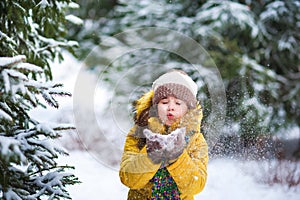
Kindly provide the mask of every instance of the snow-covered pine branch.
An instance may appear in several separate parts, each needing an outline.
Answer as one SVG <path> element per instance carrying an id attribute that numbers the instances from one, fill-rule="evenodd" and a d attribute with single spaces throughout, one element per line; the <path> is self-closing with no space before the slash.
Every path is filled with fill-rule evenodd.
<path id="1" fill-rule="evenodd" d="M 50 125 L 40 123 L 38 119 L 33 119 L 30 115 L 29 111 L 39 106 L 46 107 L 45 102 L 57 108 L 59 103 L 55 100 L 55 95 L 66 96 L 71 94 L 62 90 L 62 84 L 49 82 L 52 78 L 50 63 L 56 60 L 63 60 L 62 52 L 64 48 L 70 52 L 74 52 L 73 46 L 78 46 L 77 42 L 67 40 L 66 12 L 70 7 L 74 8 L 79 5 L 68 0 L 19 1 L 13 0 L 0 2 L 0 11 L 6 14 L 0 15 L 0 20 L 3 25 L 0 32 L 0 134 L 0 199 L 12 199 L 16 200 L 29 199 L 58 199 L 63 198 L 72 199 L 66 189 L 66 185 L 72 185 L 79 182 L 75 176 L 64 171 L 73 168 L 68 166 L 57 166 L 56 159 L 60 154 L 67 155 L 67 151 L 55 143 L 55 139 L 60 138 L 62 130 L 75 129 L 70 125 Z"/>
<path id="2" fill-rule="evenodd" d="M 65 130 L 74 129 L 74 126 L 65 124 L 61 125 L 57 124 L 43 124 L 31 118 L 27 112 L 32 109 L 42 104 L 38 96 L 43 97 L 47 103 L 57 108 L 59 106 L 54 97 L 56 95 L 70 96 L 71 94 L 60 88 L 64 85 L 46 81 L 44 70 L 40 67 L 29 63 L 25 63 L 26 56 L 16 56 L 14 57 L 0 57 L 0 85 L 3 86 L 0 90 L 0 119 L 1 123 L 0 130 L 0 158 L 1 162 L 0 169 L 1 173 L 0 178 L 0 187 L 3 192 L 1 195 L 6 199 L 35 199 L 46 196 L 56 199 L 60 197 L 71 199 L 66 190 L 65 185 L 78 183 L 77 178 L 72 174 L 63 172 L 65 169 L 72 168 L 67 166 L 58 166 L 55 160 L 60 154 L 67 155 L 67 151 L 53 141 L 60 136 L 60 131 Z M 39 80 L 32 79 L 38 74 L 40 78 Z"/>
<path id="3" fill-rule="evenodd" d="M 251 32 L 251 37 L 254 38 L 258 36 L 259 30 L 258 24 L 256 23 L 255 18 L 253 14 L 249 8 L 245 5 L 230 1 L 209 1 L 202 6 L 200 12 L 196 16 L 197 21 L 202 23 L 209 22 L 212 29 L 221 30 L 229 29 L 228 25 L 239 27 L 238 28 L 243 31 L 249 29 Z"/>
<path id="4" fill-rule="evenodd" d="M 29 101 L 29 103 L 35 107 L 39 104 L 38 100 L 34 95 L 40 94 L 45 100 L 48 104 L 52 106 L 57 108 L 58 104 L 52 95 L 67 96 L 71 96 L 70 93 L 58 88 L 63 86 L 60 84 L 48 82 L 47 83 L 35 80 L 29 79 L 27 77 L 28 73 L 40 74 L 43 72 L 42 68 L 32 64 L 28 63 L 22 63 L 26 60 L 25 56 L 17 56 L 11 58 L 7 57 L 3 58 L 3 57 L 0 58 L 1 74 L 4 81 L 4 87 L 7 92 L 11 92 L 16 99 L 25 97 L 25 99 Z"/>
<path id="5" fill-rule="evenodd" d="M 11 57 L 0 57 L 0 67 L 6 67 L 8 68 L 13 65 L 19 63 L 24 62 L 26 60 L 26 56 L 24 55 L 17 55 L 19 56 Z"/>

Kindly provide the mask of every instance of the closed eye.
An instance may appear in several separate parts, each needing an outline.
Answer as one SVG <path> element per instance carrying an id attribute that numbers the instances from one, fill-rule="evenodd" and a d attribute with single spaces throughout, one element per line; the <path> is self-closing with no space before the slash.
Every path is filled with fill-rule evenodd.
<path id="1" fill-rule="evenodd" d="M 163 104 L 168 104 L 168 100 L 164 100 L 164 99 L 159 102 Z"/>
<path id="2" fill-rule="evenodd" d="M 176 105 L 181 105 L 183 103 L 181 102 L 176 102 Z"/>

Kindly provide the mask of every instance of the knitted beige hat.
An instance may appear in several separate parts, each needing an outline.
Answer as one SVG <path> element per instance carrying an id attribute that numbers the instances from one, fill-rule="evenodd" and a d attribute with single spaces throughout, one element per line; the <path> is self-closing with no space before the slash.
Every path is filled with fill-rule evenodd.
<path id="1" fill-rule="evenodd" d="M 154 95 L 152 100 L 153 104 L 157 104 L 160 100 L 169 96 L 174 96 L 174 97 L 182 100 L 185 101 L 189 108 L 195 108 L 197 102 L 196 97 L 198 88 L 197 85 L 185 72 L 177 70 L 173 70 L 162 75 L 156 80 L 154 82 L 152 86 L 153 92 L 154 90 Z"/>

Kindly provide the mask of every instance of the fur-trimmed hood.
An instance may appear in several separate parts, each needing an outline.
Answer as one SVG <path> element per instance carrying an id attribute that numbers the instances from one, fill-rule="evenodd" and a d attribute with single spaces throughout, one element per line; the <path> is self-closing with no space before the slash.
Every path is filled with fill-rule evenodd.
<path id="1" fill-rule="evenodd" d="M 146 93 L 139 99 L 133 102 L 134 110 L 134 118 L 135 124 L 141 126 L 145 126 L 147 125 L 147 121 L 149 118 L 150 114 L 150 110 L 152 106 L 152 99 L 154 95 L 154 91 L 152 90 L 150 90 L 150 91 Z"/>

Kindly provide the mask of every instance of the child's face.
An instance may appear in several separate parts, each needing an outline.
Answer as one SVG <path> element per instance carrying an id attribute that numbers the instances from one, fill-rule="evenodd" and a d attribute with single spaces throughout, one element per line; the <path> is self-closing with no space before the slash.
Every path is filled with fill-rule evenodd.
<path id="1" fill-rule="evenodd" d="M 188 110 L 188 108 L 185 102 L 181 100 L 171 96 L 166 97 L 168 98 L 162 99 L 160 100 L 158 104 L 158 115 L 160 119 L 165 125 L 169 126 L 173 123 L 178 119 L 185 115 Z"/>

